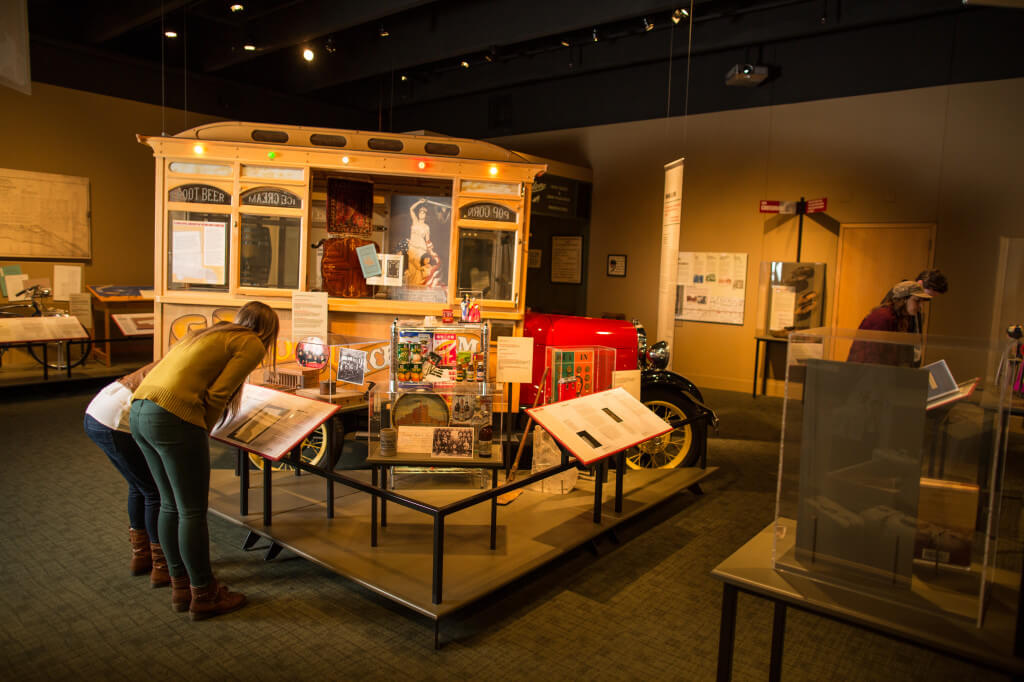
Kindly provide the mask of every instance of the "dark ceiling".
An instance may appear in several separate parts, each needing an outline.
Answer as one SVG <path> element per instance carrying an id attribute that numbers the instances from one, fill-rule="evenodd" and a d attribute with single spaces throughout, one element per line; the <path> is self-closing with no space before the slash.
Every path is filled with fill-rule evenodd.
<path id="1" fill-rule="evenodd" d="M 245 9 L 233 12 L 228 0 L 87 2 L 28 0 L 33 80 L 235 119 L 375 130 L 431 130 L 455 136 L 481 138 L 520 133 L 712 111 L 1024 75 L 1019 45 L 1024 34 L 1024 10 L 963 5 L 962 0 L 701 0 L 670 3 L 652 0 L 240 0 Z M 770 77 L 758 87 L 727 87 L 723 81 L 731 65 L 766 65 Z M 673 10 L 692 7 L 692 17 L 672 24 Z M 312 63 L 301 58 L 305 46 L 316 52 Z"/>

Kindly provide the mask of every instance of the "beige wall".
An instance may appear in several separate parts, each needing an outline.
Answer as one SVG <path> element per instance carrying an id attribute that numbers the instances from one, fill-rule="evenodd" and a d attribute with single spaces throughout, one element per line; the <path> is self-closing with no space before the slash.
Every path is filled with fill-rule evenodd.
<path id="1" fill-rule="evenodd" d="M 0 167 L 4 168 L 87 177 L 90 183 L 92 242 L 92 259 L 84 263 L 83 284 L 147 284 L 153 282 L 154 161 L 151 149 L 135 141 L 136 133 L 161 134 L 161 107 L 33 82 L 30 96 L 0 86 Z M 170 134 L 215 119 L 194 114 L 189 115 L 187 126 L 184 111 L 168 109 L 166 113 L 166 131 Z M 0 265 L 18 263 L 29 276 L 52 278 L 53 262 L 0 260 Z"/>
<path id="2" fill-rule="evenodd" d="M 935 264 L 950 277 L 951 291 L 933 303 L 932 334 L 987 338 L 993 325 L 992 299 L 1001 236 L 1024 236 L 1018 205 L 1024 190 L 1024 176 L 1019 169 L 1024 150 L 1019 114 L 1024 108 L 1024 79 L 1010 79 L 699 115 L 683 119 L 645 121 L 501 138 L 497 144 L 594 168 L 593 211 L 589 259 L 588 312 L 621 311 L 655 326 L 664 163 L 686 156 L 680 251 L 739 251 L 749 255 L 745 325 L 739 326 L 687 322 L 675 324 L 673 368 L 704 387 L 750 391 L 753 366 L 753 338 L 759 322 L 756 304 L 760 262 L 796 256 L 796 218 L 765 235 L 771 217 L 758 213 L 758 200 L 828 197 L 828 216 L 838 222 L 936 222 Z M 805 222 L 802 260 L 822 260 L 829 264 L 829 297 L 832 292 L 837 238 L 808 218 Z M 628 253 L 629 265 L 626 282 L 604 275 L 607 253 Z M 891 283 L 865 282 L 879 291 L 879 299 Z"/>
<path id="3" fill-rule="evenodd" d="M 757 312 L 758 264 L 767 259 L 791 259 L 795 254 L 795 219 L 764 235 L 768 217 L 757 212 L 758 200 L 829 197 L 828 215 L 837 222 L 936 222 L 935 263 L 951 277 L 951 291 L 933 304 L 932 333 L 985 338 L 995 324 L 991 304 L 1001 236 L 1024 237 L 1018 206 L 1024 187 L 1019 165 L 1024 155 L 1024 137 L 1018 127 L 1024 104 L 1024 79 L 1011 79 L 691 116 L 517 136 L 497 140 L 506 147 L 594 168 L 588 312 L 622 311 L 654 326 L 664 163 L 686 156 L 680 250 L 745 252 L 749 257 L 746 315 L 743 327 L 689 322 L 676 324 L 673 367 L 703 387 L 750 390 Z M 93 259 L 85 264 L 85 284 L 130 284 L 152 282 L 153 160 L 149 149 L 135 141 L 135 133 L 158 134 L 161 129 L 161 110 L 155 106 L 36 83 L 31 97 L 0 87 L 0 167 L 89 177 L 91 183 Z M 807 219 L 802 259 L 826 261 L 834 275 L 836 237 Z M 626 281 L 605 276 L 605 255 L 626 252 L 630 262 Z M 171 134 L 187 127 L 183 111 L 166 110 L 166 130 Z M 52 262 L 21 263 L 31 276 L 52 276 Z M 211 120 L 191 114 L 188 127 Z M 887 284 L 865 282 L 883 292 Z"/>

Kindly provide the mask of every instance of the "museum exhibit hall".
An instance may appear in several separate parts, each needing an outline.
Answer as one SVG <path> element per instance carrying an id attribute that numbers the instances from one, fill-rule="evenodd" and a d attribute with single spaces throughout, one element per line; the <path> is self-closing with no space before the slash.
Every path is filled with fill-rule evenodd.
<path id="1" fill-rule="evenodd" d="M 6 679 L 295 679 L 1024 680 L 1024 225 L 1021 221 L 1024 0 L 687 0 L 683 2 L 439 0 L 333 3 L 314 0 L 85 2 L 14 0 L 0 4 L 0 407 L 5 472 L 0 478 L 0 673 Z"/>

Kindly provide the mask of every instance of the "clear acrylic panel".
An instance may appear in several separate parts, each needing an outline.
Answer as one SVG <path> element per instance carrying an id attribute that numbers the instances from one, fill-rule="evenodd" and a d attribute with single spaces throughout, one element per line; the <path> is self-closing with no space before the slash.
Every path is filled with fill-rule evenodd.
<path id="1" fill-rule="evenodd" d="M 369 455 L 410 459 L 424 459 L 425 463 L 440 466 L 448 464 L 471 464 L 475 458 L 500 462 L 502 457 L 500 439 L 504 413 L 494 409 L 504 399 L 502 384 L 482 382 L 403 388 L 386 382 L 373 387 L 370 393 L 369 414 Z M 381 431 L 385 431 L 383 445 Z"/>
<path id="2" fill-rule="evenodd" d="M 789 334 L 773 554 L 774 567 L 914 609 L 975 621 L 980 628 L 985 618 L 1004 618 L 1016 611 L 1020 566 L 1016 527 L 1020 517 L 1020 501 L 1015 502 L 1014 519 L 1001 519 L 1003 478 L 1008 449 L 1021 449 L 1019 424 L 1013 432 L 1009 418 L 1014 405 L 1008 361 L 1014 349 L 995 348 L 983 341 L 918 335 L 819 328 Z"/>

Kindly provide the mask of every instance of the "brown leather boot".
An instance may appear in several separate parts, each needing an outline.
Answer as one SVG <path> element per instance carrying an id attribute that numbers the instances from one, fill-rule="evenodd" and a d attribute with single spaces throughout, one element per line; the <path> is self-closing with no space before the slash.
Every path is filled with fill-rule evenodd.
<path id="1" fill-rule="evenodd" d="M 151 552 L 152 566 L 150 575 L 151 587 L 156 588 L 166 586 L 170 583 L 170 577 L 167 562 L 160 544 L 152 543 L 150 545 Z"/>
<path id="2" fill-rule="evenodd" d="M 136 576 L 145 574 L 151 572 L 152 564 L 150 544 L 147 532 L 144 530 L 130 528 L 129 532 L 132 554 L 130 562 L 130 571 L 131 575 Z"/>
<path id="3" fill-rule="evenodd" d="M 187 574 L 185 576 L 179 577 L 170 576 L 170 581 L 172 589 L 171 596 L 172 610 L 176 612 L 183 612 L 188 610 L 192 599 L 189 578 Z"/>
<path id="4" fill-rule="evenodd" d="M 190 586 L 192 599 L 189 609 L 192 621 L 202 620 L 239 609 L 246 604 L 246 598 L 243 594 L 232 592 L 225 586 L 219 584 L 214 578 L 209 585 L 201 588 Z"/>

